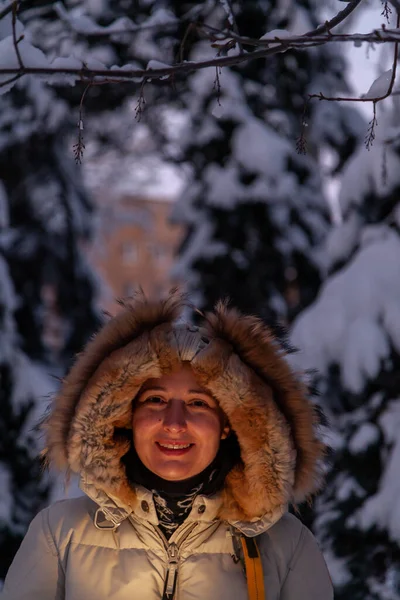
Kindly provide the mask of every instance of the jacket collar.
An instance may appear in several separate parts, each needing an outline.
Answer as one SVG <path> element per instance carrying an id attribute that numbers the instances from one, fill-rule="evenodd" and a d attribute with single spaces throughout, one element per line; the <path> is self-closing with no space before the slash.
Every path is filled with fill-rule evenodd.
<path id="1" fill-rule="evenodd" d="M 133 507 L 123 505 L 119 499 L 113 498 L 101 490 L 97 489 L 95 485 L 86 479 L 80 478 L 80 489 L 92 500 L 97 504 L 98 508 L 94 516 L 96 526 L 103 528 L 117 527 L 132 514 L 137 518 L 158 526 L 159 522 L 153 498 L 151 491 L 139 485 L 135 486 L 136 497 L 137 501 Z M 187 522 L 198 522 L 209 523 L 216 520 L 222 503 L 221 493 L 213 496 L 198 495 L 194 501 L 192 509 L 187 518 Z M 248 521 L 228 520 L 225 522 L 248 537 L 254 537 L 266 531 L 276 523 L 286 511 L 287 507 L 282 507 L 270 515 L 265 515 L 261 518 Z M 103 515 L 108 525 L 100 525 L 98 517 L 99 510 Z"/>
<path id="2" fill-rule="evenodd" d="M 106 524 L 108 521 L 108 526 L 99 526 L 99 528 L 109 528 L 110 524 L 116 528 L 131 514 L 133 508 L 123 505 L 119 499 L 115 498 L 99 489 L 87 478 L 81 477 L 79 484 L 80 489 L 98 506 L 98 509 L 94 515 L 94 521 L 96 526 L 100 525 L 99 520 L 99 511 L 103 514 Z"/>
<path id="3" fill-rule="evenodd" d="M 267 514 L 262 517 L 258 519 L 253 519 L 250 521 L 229 521 L 229 524 L 239 531 L 247 537 L 254 537 L 263 533 L 269 529 L 287 512 L 287 506 L 282 506 L 275 510 L 275 512 L 271 515 Z"/>

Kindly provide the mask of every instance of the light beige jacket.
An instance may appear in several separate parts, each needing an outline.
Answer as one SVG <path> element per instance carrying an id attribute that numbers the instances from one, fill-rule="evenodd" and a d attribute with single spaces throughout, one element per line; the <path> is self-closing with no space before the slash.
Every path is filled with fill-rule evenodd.
<path id="1" fill-rule="evenodd" d="M 34 520 L 7 576 L 2 600 L 160 600 L 177 572 L 176 600 L 244 600 L 248 597 L 241 561 L 234 560 L 232 529 L 248 536 L 257 536 L 262 556 L 267 600 L 332 600 L 332 588 L 323 558 L 311 533 L 294 517 L 286 513 L 287 504 L 301 502 L 318 488 L 321 459 L 324 449 L 317 433 L 318 419 L 304 387 L 286 361 L 283 352 L 266 326 L 258 318 L 242 315 L 222 304 L 206 316 L 201 329 L 179 324 L 185 301 L 176 292 L 163 301 L 152 303 L 141 297 L 129 301 L 118 315 L 109 321 L 80 356 L 64 381 L 47 422 L 48 460 L 57 466 L 79 474 L 86 498 L 57 503 L 41 512 Z M 130 485 L 122 458 L 131 446 L 132 401 L 145 380 L 167 374 L 180 366 L 189 361 L 198 382 L 212 394 L 225 414 L 234 433 L 230 439 L 240 447 L 240 460 L 229 472 L 219 496 L 212 499 L 197 497 L 191 514 L 167 543 L 157 526 L 157 517 L 150 491 Z"/>
<path id="2" fill-rule="evenodd" d="M 125 519 L 114 529 L 110 522 L 95 520 L 97 505 L 86 497 L 58 502 L 41 512 L 33 521 L 7 576 L 1 600 L 161 600 L 169 570 L 172 582 L 175 568 L 177 571 L 177 585 L 174 600 L 247 600 L 247 586 L 241 563 L 233 560 L 234 548 L 229 524 L 216 519 L 220 500 L 197 496 L 189 517 L 167 542 L 157 526 L 158 521 L 150 492 L 140 487 L 137 492 L 140 501 L 137 510 Z M 331 583 L 323 558 L 311 533 L 293 515 L 285 514 L 273 525 L 266 519 L 253 523 L 234 523 L 237 529 L 249 536 L 258 535 L 257 541 L 262 557 L 266 596 L 266 600 L 333 600 Z"/>

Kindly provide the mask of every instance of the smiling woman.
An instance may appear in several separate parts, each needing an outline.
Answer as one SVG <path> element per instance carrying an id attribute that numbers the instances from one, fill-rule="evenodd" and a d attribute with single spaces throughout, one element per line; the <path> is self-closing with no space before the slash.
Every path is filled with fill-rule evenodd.
<path id="1" fill-rule="evenodd" d="M 227 437 L 229 430 L 226 420 L 218 404 L 207 390 L 200 388 L 189 363 L 187 363 L 177 370 L 158 378 L 148 380 L 139 392 L 134 408 L 132 425 L 134 446 L 139 457 L 146 467 L 161 478 L 170 481 L 184 480 L 199 474 L 213 461 L 217 454 L 221 440 Z"/>
<path id="2" fill-rule="evenodd" d="M 151 302 L 141 295 L 125 303 L 122 312 L 108 322 L 82 353 L 64 381 L 46 424 L 48 458 L 54 465 L 78 473 L 85 497 L 59 502 L 45 509 L 34 519 L 6 579 L 2 600 L 143 600 L 263 600 L 332 600 L 332 589 L 326 566 L 312 534 L 293 516 L 287 513 L 287 504 L 301 502 L 319 487 L 323 447 L 317 435 L 318 419 L 303 385 L 290 369 L 281 348 L 261 319 L 242 315 L 220 302 L 213 313 L 207 314 L 200 328 L 181 322 L 185 301 L 177 292 L 161 302 Z"/>

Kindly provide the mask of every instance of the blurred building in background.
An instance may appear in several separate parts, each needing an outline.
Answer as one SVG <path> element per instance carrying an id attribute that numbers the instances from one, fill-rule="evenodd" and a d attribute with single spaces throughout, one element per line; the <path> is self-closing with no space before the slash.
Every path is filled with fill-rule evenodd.
<path id="1" fill-rule="evenodd" d="M 140 286 L 150 297 L 158 297 L 169 290 L 171 286 L 180 282 L 172 278 L 171 271 L 176 253 L 184 233 L 184 227 L 169 222 L 171 203 L 163 199 L 129 196 L 125 195 L 118 198 L 102 195 L 98 200 L 98 220 L 97 233 L 89 252 L 89 259 L 102 280 L 100 300 L 100 307 L 114 315 L 118 307 L 116 299 L 132 295 Z"/>

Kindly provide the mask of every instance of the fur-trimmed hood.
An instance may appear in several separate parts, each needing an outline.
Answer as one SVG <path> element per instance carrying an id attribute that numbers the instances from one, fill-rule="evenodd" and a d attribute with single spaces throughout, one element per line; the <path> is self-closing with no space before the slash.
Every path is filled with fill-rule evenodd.
<path id="1" fill-rule="evenodd" d="M 200 328 L 179 324 L 187 304 L 183 295 L 174 292 L 165 300 L 153 302 L 140 295 L 123 303 L 121 312 L 109 320 L 79 356 L 63 383 L 45 424 L 47 441 L 47 459 L 58 467 L 77 473 L 99 492 L 120 501 L 123 506 L 134 507 L 136 500 L 135 492 L 129 484 L 121 458 L 129 450 L 132 415 L 132 402 L 144 381 L 172 371 L 184 361 L 189 361 L 199 383 L 211 392 L 226 415 L 240 445 L 241 461 L 227 476 L 222 494 L 220 517 L 232 520 L 250 520 L 275 513 L 288 503 L 299 503 L 318 488 L 324 447 L 317 435 L 318 419 L 305 387 L 286 362 L 283 350 L 260 319 L 244 315 L 220 302 L 213 312 L 205 315 Z"/>

